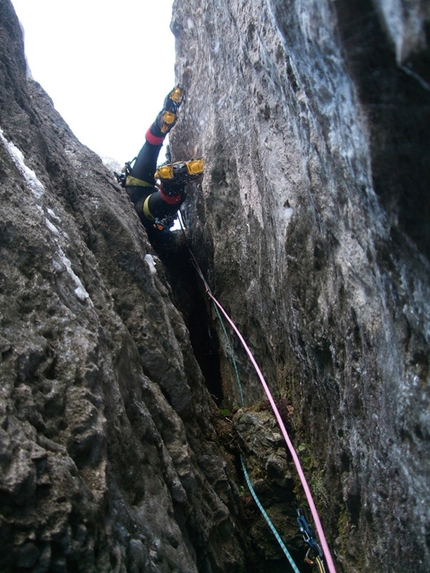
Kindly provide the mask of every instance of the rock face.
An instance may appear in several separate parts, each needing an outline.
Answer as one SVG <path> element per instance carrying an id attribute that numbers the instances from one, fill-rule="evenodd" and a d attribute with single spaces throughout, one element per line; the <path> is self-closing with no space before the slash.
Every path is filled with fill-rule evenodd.
<path id="1" fill-rule="evenodd" d="M 20 28 L 10 1 L 0 0 L 0 167 L 1 189 L 0 248 L 1 384 L 0 419 L 1 571 L 68 572 L 244 571 L 246 543 L 240 531 L 238 491 L 218 445 L 212 421 L 214 407 L 195 357 L 183 318 L 172 302 L 172 294 L 164 273 L 133 208 L 99 158 L 77 141 L 40 86 L 27 78 Z"/>
<path id="2" fill-rule="evenodd" d="M 350 1 L 174 1 L 172 26 L 177 42 L 177 78 L 189 94 L 171 141 L 174 159 L 204 155 L 207 168 L 202 187 L 191 188 L 184 212 L 191 245 L 216 297 L 227 308 L 253 350 L 285 417 L 312 487 L 338 572 L 425 572 L 429 558 L 429 277 L 429 57 L 427 41 L 429 10 L 426 2 Z M 97 156 L 78 142 L 39 85 L 27 77 L 21 32 L 10 0 L 0 0 L 0 354 L 0 571 L 58 572 L 284 572 L 288 564 L 246 491 L 238 453 L 244 453 L 252 481 L 295 558 L 304 554 L 290 501 L 304 498 L 259 384 L 235 338 L 227 338 L 183 250 L 155 251 L 128 200 Z M 234 354 L 244 394 L 243 405 L 230 361 Z"/>
<path id="3" fill-rule="evenodd" d="M 177 78 L 188 90 L 187 109 L 174 135 L 173 148 L 176 159 L 192 154 L 205 156 L 207 168 L 202 193 L 192 195 L 186 207 L 193 244 L 218 299 L 227 308 L 253 349 L 274 391 L 289 398 L 294 406 L 295 443 L 313 460 L 309 478 L 317 477 L 321 493 L 316 497 L 340 571 L 426 571 L 429 557 L 429 309 L 430 58 L 428 41 L 429 7 L 426 2 L 274 0 L 243 2 L 175 0 L 172 27 L 177 43 Z M 261 400 L 261 391 L 245 362 L 240 358 L 247 405 Z M 223 381 L 231 405 L 241 403 L 232 379 Z"/>

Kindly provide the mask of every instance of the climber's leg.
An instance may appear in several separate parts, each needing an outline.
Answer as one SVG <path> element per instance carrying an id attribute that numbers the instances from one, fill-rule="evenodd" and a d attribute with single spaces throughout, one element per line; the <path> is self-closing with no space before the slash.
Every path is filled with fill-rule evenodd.
<path id="1" fill-rule="evenodd" d="M 158 115 L 153 126 L 153 135 L 160 137 L 165 137 L 173 127 L 177 120 L 177 113 L 185 97 L 185 90 L 177 85 L 166 97 L 164 103 L 163 108 Z"/>
<path id="2" fill-rule="evenodd" d="M 131 177 L 145 182 L 151 185 L 155 184 L 154 174 L 159 154 L 165 138 L 177 121 L 177 112 L 184 98 L 184 90 L 177 86 L 167 95 L 162 109 L 155 120 L 146 133 L 145 138 L 145 142 L 137 157 L 131 172 Z"/>
<path id="3" fill-rule="evenodd" d="M 163 108 L 147 132 L 145 138 L 145 142 L 137 157 L 126 183 L 127 190 L 143 223 L 147 229 L 161 229 L 168 228 L 171 224 L 185 198 L 185 185 L 191 181 L 196 182 L 200 181 L 203 176 L 203 159 L 199 158 L 185 162 L 176 162 L 172 164 L 162 166 L 156 171 L 157 160 L 165 137 L 176 123 L 177 112 L 184 98 L 184 91 L 177 86 L 166 97 Z M 161 184 L 158 189 L 155 185 L 156 178 L 160 180 Z"/>
<path id="4" fill-rule="evenodd" d="M 185 162 L 178 162 L 161 166 L 154 175 L 160 182 L 159 189 L 147 197 L 142 204 L 142 212 L 147 221 L 151 221 L 156 228 L 163 228 L 163 225 L 158 225 L 161 220 L 172 224 L 175 216 L 185 198 L 185 187 L 187 183 L 201 181 L 203 176 L 204 164 L 203 159 L 199 158 Z"/>
<path id="5" fill-rule="evenodd" d="M 160 138 L 162 143 L 156 143 L 156 138 L 152 137 L 149 129 L 146 134 L 144 145 L 139 152 L 130 174 L 126 181 L 126 185 L 142 185 L 141 181 L 150 185 L 149 186 L 155 185 L 155 181 L 154 174 L 156 170 L 158 157 L 163 143 L 163 139 Z"/>

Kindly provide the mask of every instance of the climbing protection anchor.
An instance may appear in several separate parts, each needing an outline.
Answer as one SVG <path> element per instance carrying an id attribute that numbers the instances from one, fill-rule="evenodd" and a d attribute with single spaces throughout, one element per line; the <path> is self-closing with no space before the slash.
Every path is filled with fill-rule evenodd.
<path id="1" fill-rule="evenodd" d="M 297 513 L 296 519 L 305 542 L 309 547 L 305 557 L 305 561 L 307 564 L 317 568 L 320 573 L 326 573 L 323 561 L 323 552 L 321 547 L 316 539 L 315 534 L 308 522 L 302 509 L 294 503 L 294 507 Z"/>

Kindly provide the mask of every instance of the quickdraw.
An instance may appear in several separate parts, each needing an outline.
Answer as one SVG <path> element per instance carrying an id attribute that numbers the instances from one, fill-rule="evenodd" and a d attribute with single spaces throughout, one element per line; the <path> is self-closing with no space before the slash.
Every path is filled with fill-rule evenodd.
<path id="1" fill-rule="evenodd" d="M 324 554 L 320 545 L 316 539 L 315 534 L 312 528 L 309 524 L 304 513 L 298 505 L 294 504 L 294 507 L 297 513 L 296 519 L 305 543 L 309 546 L 304 560 L 307 564 L 318 568 L 319 573 L 326 573 L 323 561 Z"/>

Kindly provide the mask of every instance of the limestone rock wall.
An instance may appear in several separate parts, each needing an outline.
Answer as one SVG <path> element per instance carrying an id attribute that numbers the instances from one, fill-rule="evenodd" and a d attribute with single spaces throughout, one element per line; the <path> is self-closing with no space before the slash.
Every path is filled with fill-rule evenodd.
<path id="1" fill-rule="evenodd" d="M 172 29 L 176 37 L 177 80 L 188 89 L 187 105 L 173 136 L 174 159 L 203 155 L 207 165 L 202 190 L 190 193 L 185 213 L 195 251 L 218 299 L 229 310 L 254 352 L 274 392 L 291 400 L 294 411 L 294 440 L 312 461 L 308 468 L 309 477 L 318 487 L 317 500 L 339 571 L 424 571 L 428 568 L 429 502 L 429 257 L 429 86 L 428 5 L 424 2 L 286 0 L 214 1 L 175 0 Z M 258 383 L 236 347 L 248 406 L 263 399 Z M 225 351 L 222 365 L 224 397 L 231 408 L 241 403 Z"/>
<path id="2" fill-rule="evenodd" d="M 0 420 L 0 572 L 159 572 L 244 571 L 246 543 L 240 530 L 237 487 L 231 479 L 231 472 L 218 446 L 212 422 L 214 406 L 193 353 L 184 319 L 172 302 L 172 293 L 161 265 L 133 208 L 99 158 L 78 142 L 39 85 L 27 78 L 21 31 L 10 1 L 0 0 Z"/>

